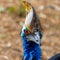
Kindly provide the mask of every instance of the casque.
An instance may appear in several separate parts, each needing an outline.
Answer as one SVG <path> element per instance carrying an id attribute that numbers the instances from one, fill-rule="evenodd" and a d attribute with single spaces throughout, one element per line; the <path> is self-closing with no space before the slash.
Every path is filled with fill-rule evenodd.
<path id="1" fill-rule="evenodd" d="M 27 13 L 26 17 L 25 24 L 28 30 L 33 33 L 35 31 L 40 31 L 38 30 L 42 31 L 41 24 L 40 26 L 40 21 L 35 11 L 35 10 L 32 5 L 24 0 L 22 0 L 23 4 L 25 7 L 26 13 Z"/>

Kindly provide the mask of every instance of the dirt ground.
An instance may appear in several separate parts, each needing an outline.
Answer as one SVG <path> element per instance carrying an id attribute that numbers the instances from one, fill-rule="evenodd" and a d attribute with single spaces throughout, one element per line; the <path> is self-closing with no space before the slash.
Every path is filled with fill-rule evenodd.
<path id="1" fill-rule="evenodd" d="M 20 35 L 19 35 L 25 20 L 26 19 L 21 17 L 17 14 L 19 14 L 18 9 L 20 5 L 20 1 L 18 0 L 0 0 L 0 6 L 3 6 L 5 8 L 9 8 L 7 7 L 14 6 L 16 9 L 16 11 L 12 13 L 6 12 L 0 12 L 0 60 L 22 60 L 23 54 L 23 48 L 22 41 Z M 60 53 L 60 0 L 26 0 L 28 1 L 34 6 L 38 15 L 40 19 L 43 30 L 42 47 L 41 45 L 41 47 L 43 56 L 42 57 L 43 59 L 41 60 L 47 60 L 52 56 L 58 53 Z"/>

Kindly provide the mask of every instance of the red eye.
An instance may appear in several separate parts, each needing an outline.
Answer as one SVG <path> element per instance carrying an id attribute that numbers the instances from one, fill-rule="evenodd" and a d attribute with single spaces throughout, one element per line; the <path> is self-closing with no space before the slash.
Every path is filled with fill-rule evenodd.
<path id="1" fill-rule="evenodd" d="M 25 34 L 29 34 L 31 33 L 27 30 L 25 30 Z"/>

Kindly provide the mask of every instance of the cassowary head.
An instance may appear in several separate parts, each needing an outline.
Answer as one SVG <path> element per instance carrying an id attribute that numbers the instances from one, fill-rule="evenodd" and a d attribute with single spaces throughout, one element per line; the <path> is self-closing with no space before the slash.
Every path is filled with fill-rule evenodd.
<path id="1" fill-rule="evenodd" d="M 26 17 L 25 21 L 25 25 L 30 32 L 34 32 L 36 29 L 36 31 L 40 29 L 41 29 L 41 27 L 40 22 L 35 10 L 32 5 L 28 2 L 24 0 L 22 1 L 25 8 L 27 14 Z"/>
<path id="2" fill-rule="evenodd" d="M 22 1 L 26 11 L 27 15 L 26 16 L 25 23 L 22 29 L 22 33 L 21 36 L 26 36 L 27 39 L 31 41 L 32 40 L 34 40 L 34 43 L 35 41 L 38 45 L 40 42 L 40 37 L 39 32 L 41 31 L 39 31 L 41 28 L 40 29 L 41 25 L 40 27 L 40 22 L 35 10 L 32 5 L 24 0 Z M 27 34 L 29 34 L 29 35 L 27 36 Z M 29 36 L 29 39 L 28 37 L 28 36 Z M 38 42 L 36 42 L 36 41 L 37 41 Z"/>

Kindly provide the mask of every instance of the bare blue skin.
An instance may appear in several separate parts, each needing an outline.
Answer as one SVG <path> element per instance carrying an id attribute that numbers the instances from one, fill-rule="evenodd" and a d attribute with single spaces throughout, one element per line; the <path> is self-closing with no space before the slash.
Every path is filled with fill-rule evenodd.
<path id="1" fill-rule="evenodd" d="M 36 44 L 36 43 L 32 41 L 27 41 L 29 40 L 25 37 L 26 35 L 24 32 L 25 29 L 26 31 L 26 27 L 25 26 L 22 30 L 21 35 L 23 44 L 24 50 L 24 59 L 22 60 L 42 60 L 41 55 L 42 57 L 42 52 L 40 46 L 40 44 Z M 42 32 L 40 32 L 40 40 L 42 37 Z"/>

